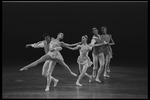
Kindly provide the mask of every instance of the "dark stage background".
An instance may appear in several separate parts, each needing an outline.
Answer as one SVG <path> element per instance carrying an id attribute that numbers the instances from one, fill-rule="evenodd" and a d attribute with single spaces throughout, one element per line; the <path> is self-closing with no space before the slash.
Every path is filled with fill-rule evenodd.
<path id="1" fill-rule="evenodd" d="M 49 36 L 56 37 L 58 32 L 64 32 L 64 37 L 63 41 L 67 43 L 75 43 L 81 41 L 81 35 L 88 35 L 89 39 L 88 42 L 89 44 L 93 35 L 92 30 L 93 27 L 97 27 L 99 29 L 99 33 L 101 34 L 100 30 L 101 26 L 107 26 L 108 34 L 112 34 L 112 37 L 115 43 L 112 47 L 113 53 L 113 58 L 110 65 L 122 65 L 122 66 L 130 64 L 139 65 L 143 65 L 143 64 L 147 66 L 148 34 L 148 2 L 40 2 L 42 3 L 34 2 L 2 2 L 2 60 L 4 66 L 14 64 L 22 64 L 22 67 L 31 62 L 41 57 L 44 53 L 44 49 L 35 49 L 31 47 L 26 49 L 25 46 L 26 44 L 33 43 L 43 40 L 42 34 L 49 33 Z M 64 48 L 61 52 L 64 58 L 66 63 L 72 63 L 72 62 L 76 63 L 76 60 L 79 54 L 78 50 L 74 51 Z M 92 59 L 91 53 L 90 51 L 89 55 Z"/>

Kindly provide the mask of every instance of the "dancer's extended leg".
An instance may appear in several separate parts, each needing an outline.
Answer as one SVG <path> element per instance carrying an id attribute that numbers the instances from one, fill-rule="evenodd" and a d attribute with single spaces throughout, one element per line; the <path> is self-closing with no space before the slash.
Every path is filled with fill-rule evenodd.
<path id="1" fill-rule="evenodd" d="M 72 72 L 68 65 L 62 60 L 57 60 L 57 62 L 61 65 L 67 70 L 69 71 L 71 75 L 76 76 L 78 76 L 76 74 Z"/>
<path id="2" fill-rule="evenodd" d="M 100 69 L 99 67 L 98 71 L 95 81 L 102 83 L 101 82 L 99 79 L 99 78 L 103 71 L 104 67 L 104 59 L 105 61 L 104 56 L 102 52 L 99 56 L 101 57 L 99 57 Z"/>
<path id="3" fill-rule="evenodd" d="M 53 62 L 54 59 L 50 57 L 50 56 L 46 54 L 47 55 L 44 55 L 39 59 L 30 64 L 26 66 L 21 69 L 20 70 L 20 71 L 25 70 L 26 70 L 31 67 L 33 67 L 37 65 L 42 62 L 46 61 L 47 60 L 52 60 Z"/>

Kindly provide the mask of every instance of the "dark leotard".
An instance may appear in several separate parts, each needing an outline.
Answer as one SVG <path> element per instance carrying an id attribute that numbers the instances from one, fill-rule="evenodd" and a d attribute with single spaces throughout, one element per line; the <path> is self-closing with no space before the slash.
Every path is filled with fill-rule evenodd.
<path id="1" fill-rule="evenodd" d="M 111 46 L 108 44 L 104 44 L 106 45 L 102 45 L 104 55 L 106 58 L 106 55 L 111 55 L 109 54 L 113 55 L 112 54 Z M 106 34 L 102 34 L 101 36 L 102 40 L 108 42 L 109 44 L 110 40 L 110 35 Z"/>
<path id="2" fill-rule="evenodd" d="M 93 52 L 91 52 L 95 55 L 100 55 L 98 54 L 103 53 L 103 46 L 101 45 L 99 46 L 93 47 Z M 99 44 L 105 42 L 101 39 L 98 38 L 100 37 L 93 36 L 93 40 L 94 38 L 96 42 L 95 44 Z"/>

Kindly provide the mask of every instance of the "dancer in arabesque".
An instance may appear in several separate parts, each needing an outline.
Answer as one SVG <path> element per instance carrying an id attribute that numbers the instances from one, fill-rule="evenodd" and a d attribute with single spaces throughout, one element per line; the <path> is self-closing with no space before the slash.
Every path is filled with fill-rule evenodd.
<path id="1" fill-rule="evenodd" d="M 26 70 L 31 67 L 33 67 L 37 65 L 42 62 L 49 60 L 53 62 L 50 63 L 50 66 L 48 70 L 46 75 L 47 77 L 47 85 L 45 91 L 49 91 L 49 87 L 50 85 L 51 79 L 53 79 L 53 77 L 51 77 L 51 75 L 55 65 L 57 62 L 66 68 L 73 76 L 78 76 L 74 73 L 73 73 L 64 61 L 64 60 L 59 51 L 63 50 L 62 49 L 61 45 L 62 46 L 71 46 L 68 44 L 63 43 L 65 42 L 60 42 L 61 39 L 63 39 L 63 33 L 60 33 L 58 34 L 56 39 L 52 38 L 51 37 L 51 42 L 49 44 L 49 49 L 48 53 L 44 55 L 39 59 L 32 63 L 26 66 L 21 69 L 20 70 L 20 71 L 25 70 Z M 36 47 L 36 44 L 31 45 L 34 47 Z M 39 47 L 41 46 L 42 47 L 40 44 Z"/>

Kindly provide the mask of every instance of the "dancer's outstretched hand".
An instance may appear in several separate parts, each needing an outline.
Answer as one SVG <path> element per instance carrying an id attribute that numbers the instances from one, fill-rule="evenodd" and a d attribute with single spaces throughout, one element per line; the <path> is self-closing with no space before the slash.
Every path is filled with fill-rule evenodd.
<path id="1" fill-rule="evenodd" d="M 23 67 L 24 68 L 20 69 L 20 71 L 27 70 L 29 68 Z"/>
<path id="2" fill-rule="evenodd" d="M 27 43 L 26 48 L 27 48 L 32 45 L 28 44 Z"/>

